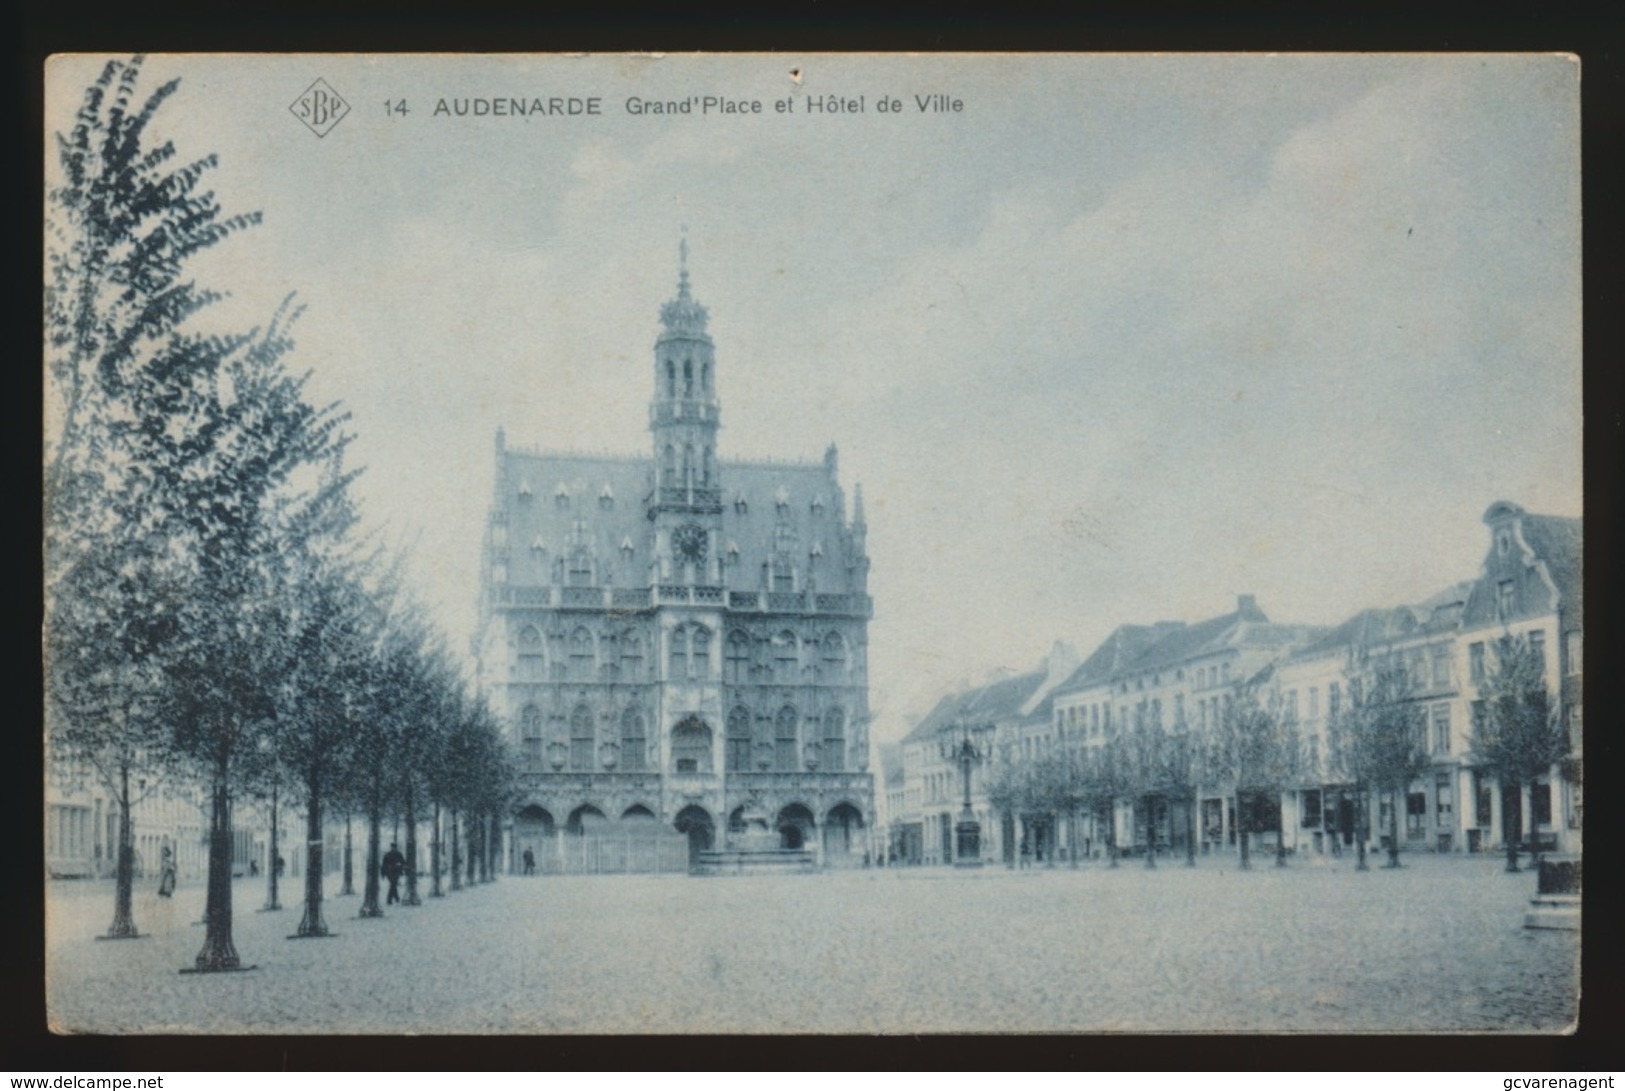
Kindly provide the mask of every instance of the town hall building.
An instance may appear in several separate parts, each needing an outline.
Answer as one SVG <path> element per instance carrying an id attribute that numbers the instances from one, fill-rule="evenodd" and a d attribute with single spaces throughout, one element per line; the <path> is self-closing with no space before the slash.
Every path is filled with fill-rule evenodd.
<path id="1" fill-rule="evenodd" d="M 848 501 L 839 481 L 836 447 L 811 461 L 740 461 L 721 458 L 718 364 L 705 309 L 691 295 L 684 242 L 676 298 L 662 306 L 653 357 L 648 453 L 621 457 L 538 451 L 509 446 L 501 430 L 496 435 L 494 498 L 485 536 L 477 648 L 482 690 L 502 721 L 519 769 L 520 792 L 506 827 L 508 866 L 548 870 L 596 867 L 613 858 L 613 870 L 680 866 L 743 828 L 745 816 L 767 815 L 784 848 L 810 848 L 825 867 L 861 863 L 875 812 L 868 754 L 867 627 L 872 613 L 861 486 Z"/>

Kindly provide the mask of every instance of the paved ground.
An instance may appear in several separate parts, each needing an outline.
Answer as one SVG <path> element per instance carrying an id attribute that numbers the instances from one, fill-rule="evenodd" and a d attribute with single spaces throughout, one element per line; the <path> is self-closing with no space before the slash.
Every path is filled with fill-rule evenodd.
<path id="1" fill-rule="evenodd" d="M 136 921 L 152 938 L 96 943 L 112 911 L 108 884 L 53 883 L 48 898 L 49 1006 L 58 1029 L 105 1032 L 602 1032 L 1263 1031 L 1560 1031 L 1576 1018 L 1578 933 L 1525 931 L 1521 923 L 1535 876 L 1502 874 L 1495 859 L 1418 857 L 1401 870 L 1355 873 L 1347 863 L 1236 872 L 1232 861 L 1178 867 L 959 873 L 938 869 L 757 878 L 591 877 L 503 879 L 376 920 L 354 920 L 358 898 L 329 899 L 328 920 L 338 938 L 288 942 L 300 910 L 260 913 L 264 880 L 237 882 L 236 944 L 251 973 L 180 976 L 201 945 L 201 886 L 183 887 L 172 902 L 139 891 Z"/>

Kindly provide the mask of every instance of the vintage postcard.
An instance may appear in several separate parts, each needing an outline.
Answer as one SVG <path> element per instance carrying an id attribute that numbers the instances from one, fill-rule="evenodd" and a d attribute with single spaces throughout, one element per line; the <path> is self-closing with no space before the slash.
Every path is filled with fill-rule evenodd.
<path id="1" fill-rule="evenodd" d="M 1578 1025 L 1583 797 L 1579 60 L 1569 55 L 187 55 L 55 55 L 45 68 L 47 957 L 49 1024 L 60 1033 L 905 1034 L 938 1032 L 1569 1033 Z"/>

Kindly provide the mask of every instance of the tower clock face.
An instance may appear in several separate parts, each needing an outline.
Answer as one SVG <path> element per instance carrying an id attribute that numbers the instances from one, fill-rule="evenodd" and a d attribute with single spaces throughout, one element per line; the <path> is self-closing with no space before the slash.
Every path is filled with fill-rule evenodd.
<path id="1" fill-rule="evenodd" d="M 678 527 L 673 533 L 672 540 L 676 556 L 681 562 L 696 564 L 703 562 L 706 556 L 708 536 L 705 529 L 695 524 L 690 523 Z"/>

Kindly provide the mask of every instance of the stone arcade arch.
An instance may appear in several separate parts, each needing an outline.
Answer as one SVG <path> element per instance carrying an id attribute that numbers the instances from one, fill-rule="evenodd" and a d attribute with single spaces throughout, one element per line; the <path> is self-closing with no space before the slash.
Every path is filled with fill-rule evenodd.
<path id="1" fill-rule="evenodd" d="M 583 803 L 570 813 L 566 826 L 567 832 L 574 835 L 601 832 L 608 820 L 602 811 L 592 803 Z"/>
<path id="2" fill-rule="evenodd" d="M 697 862 L 699 854 L 712 848 L 715 841 L 715 825 L 711 816 L 704 808 L 696 804 L 691 804 L 681 809 L 675 817 L 673 825 L 678 832 L 684 834 L 688 840 L 689 863 L 692 867 Z"/>
<path id="3" fill-rule="evenodd" d="M 860 810 L 850 802 L 842 801 L 830 809 L 826 815 L 822 832 L 823 860 L 826 867 L 861 864 L 865 845 L 863 817 Z"/>
<path id="4" fill-rule="evenodd" d="M 816 821 L 810 809 L 802 803 L 790 803 L 779 811 L 775 824 L 780 834 L 782 848 L 791 849 L 809 848 L 814 844 L 817 831 Z"/>
<path id="5" fill-rule="evenodd" d="M 512 870 L 522 870 L 524 854 L 529 849 L 538 870 L 545 871 L 556 855 L 555 846 L 555 820 L 549 811 L 536 804 L 530 804 L 520 809 L 514 816 L 513 827 Z"/>

